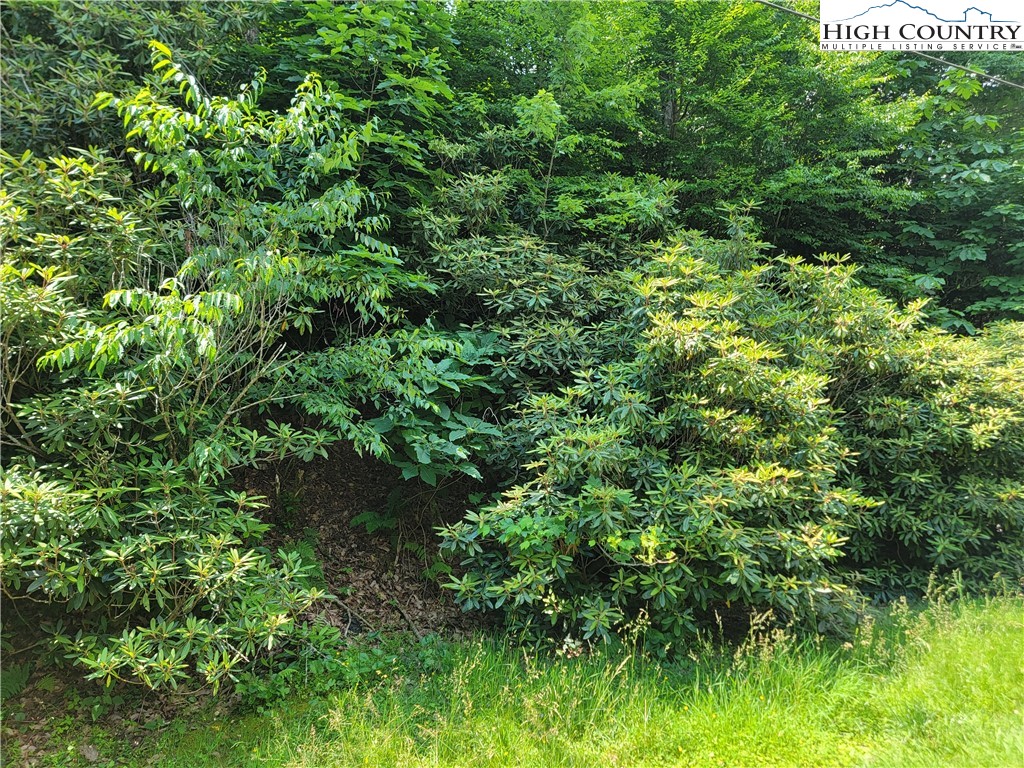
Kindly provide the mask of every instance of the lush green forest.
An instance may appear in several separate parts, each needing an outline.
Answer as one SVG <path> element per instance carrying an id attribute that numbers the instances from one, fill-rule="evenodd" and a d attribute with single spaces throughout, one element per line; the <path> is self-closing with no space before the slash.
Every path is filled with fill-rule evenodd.
<path id="1" fill-rule="evenodd" d="M 356 592 L 336 581 L 372 533 L 389 546 L 381 571 L 410 557 L 437 600 L 539 655 L 630 647 L 670 663 L 700 639 L 763 614 L 798 637 L 852 638 L 868 606 L 919 597 L 943 583 L 963 594 L 1019 591 L 1024 570 L 1024 88 L 1024 54 L 947 54 L 960 68 L 907 54 L 820 52 L 814 23 L 750 0 L 731 2 L 189 2 L 10 0 L 2 8 L 2 189 L 0 193 L 3 514 L 0 553 L 9 690 L 27 664 L 62 665 L 110 700 L 129 688 L 240 693 L 265 702 L 311 681 L 327 689 L 351 682 L 353 626 L 371 629 Z M 379 497 L 330 524 L 339 486 Z M 396 593 L 391 602 L 417 636 L 433 630 Z M 314 473 L 336 484 L 314 493 Z M 790 4 L 813 16 L 816 2 Z"/>

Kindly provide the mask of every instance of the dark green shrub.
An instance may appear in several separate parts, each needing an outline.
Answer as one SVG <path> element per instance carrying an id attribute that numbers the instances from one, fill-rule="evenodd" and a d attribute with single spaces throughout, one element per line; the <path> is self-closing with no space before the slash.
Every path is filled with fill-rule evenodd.
<path id="1" fill-rule="evenodd" d="M 26 599 L 66 606 L 66 619 L 55 626 L 56 643 L 94 679 L 173 687 L 197 676 L 217 687 L 261 656 L 275 656 L 282 645 L 304 643 L 309 631 L 298 619 L 324 591 L 304 586 L 305 565 L 292 553 L 275 558 L 254 546 L 267 527 L 255 516 L 261 501 L 226 489 L 223 480 L 231 467 L 285 455 L 321 454 L 330 435 L 269 427 L 265 435 L 242 427 L 238 416 L 253 405 L 243 395 L 266 375 L 274 359 L 253 354 L 248 333 L 260 304 L 244 305 L 230 290 L 186 292 L 175 278 L 152 290 L 163 268 L 152 245 L 145 202 L 136 208 L 106 184 L 110 160 L 85 156 L 47 160 L 5 158 L 0 233 L 5 258 L 0 266 L 3 364 L 8 376 L 2 398 L 6 468 L 0 469 L 0 574 L 6 599 Z M 66 271 L 77 267 L 86 273 L 82 279 Z"/>
<path id="2" fill-rule="evenodd" d="M 632 286 L 633 300 L 611 320 L 623 349 L 575 372 L 573 383 L 553 391 L 527 393 L 507 431 L 527 431 L 534 444 L 527 474 L 498 501 L 441 531 L 445 547 L 461 556 L 467 573 L 449 584 L 464 607 L 505 607 L 516 625 L 603 638 L 637 620 L 650 623 L 648 638 L 659 646 L 687 636 L 714 607 L 733 604 L 775 612 L 824 627 L 841 627 L 852 615 L 855 582 L 880 583 L 878 574 L 850 574 L 851 555 L 866 563 L 886 549 L 894 494 L 907 477 L 877 477 L 877 461 L 896 467 L 883 453 L 907 450 L 908 474 L 929 449 L 963 467 L 948 483 L 963 489 L 955 500 L 966 507 L 948 517 L 969 516 L 976 539 L 970 548 L 952 551 L 937 529 L 917 555 L 925 570 L 938 565 L 984 579 L 997 570 L 1019 577 L 1021 537 L 1021 367 L 1008 361 L 1018 329 L 1003 329 L 986 341 L 967 341 L 916 329 L 920 305 L 903 310 L 857 282 L 853 267 L 831 258 L 817 265 L 790 258 L 758 261 L 759 245 L 744 233 L 750 218 L 733 216 L 731 241 L 713 241 L 691 233 L 618 280 Z M 938 447 L 923 428 L 914 438 L 900 434 L 897 411 L 894 436 L 875 426 L 870 414 L 901 392 L 908 408 L 937 408 L 950 385 L 965 414 L 945 416 L 948 447 Z M 919 585 L 919 566 L 894 557 L 877 564 L 892 582 L 911 590 Z M 988 508 L 971 510 L 966 488 L 979 477 L 988 477 Z M 902 508 L 915 527 L 935 518 L 935 506 Z M 940 349 L 975 361 L 938 365 Z M 983 378 L 971 369 L 999 361 L 999 366 Z M 875 440 L 875 458 L 856 455 Z"/>
<path id="3" fill-rule="evenodd" d="M 260 500 L 216 489 L 169 465 L 139 463 L 133 477 L 102 477 L 108 486 L 98 486 L 95 468 L 45 468 L 39 472 L 20 465 L 0 472 L 0 502 L 4 508 L 0 570 L 7 595 L 67 605 L 68 621 L 56 627 L 55 639 L 67 655 L 88 670 L 87 677 L 110 684 L 116 681 L 175 687 L 198 675 L 215 689 L 260 657 L 288 645 L 300 645 L 311 630 L 297 620 L 324 591 L 303 586 L 308 569 L 294 553 L 281 552 L 277 563 L 266 552 L 249 546 L 268 528 L 254 516 Z M 131 481 L 146 489 L 124 487 Z"/>
<path id="4" fill-rule="evenodd" d="M 125 99 L 101 93 L 97 105 L 114 105 L 124 121 L 137 165 L 162 179 L 158 195 L 134 190 L 123 167 L 99 155 L 41 160 L 4 156 L 0 228 L 4 365 L 19 377 L 3 390 L 4 443 L 17 451 L 4 457 L 0 570 L 5 596 L 66 606 L 66 620 L 56 627 L 55 640 L 92 678 L 154 687 L 202 681 L 218 686 L 245 670 L 267 670 L 294 663 L 337 635 L 302 621 L 323 590 L 308 585 L 309 566 L 294 552 L 271 553 L 257 546 L 267 527 L 255 516 L 261 501 L 226 488 L 230 470 L 294 456 L 308 461 L 340 436 L 257 418 L 263 405 L 285 403 L 298 393 L 285 390 L 283 373 L 294 356 L 285 335 L 309 332 L 325 306 L 333 306 L 352 338 L 393 316 L 388 300 L 397 287 L 411 292 L 425 282 L 402 269 L 394 247 L 381 239 L 390 222 L 380 211 L 386 194 L 364 186 L 357 167 L 372 144 L 399 140 L 378 132 L 379 122 L 353 118 L 351 99 L 324 88 L 314 75 L 303 80 L 286 112 L 270 112 L 255 105 L 264 79 L 260 75 L 235 98 L 210 96 L 161 43 L 153 43 L 154 69 L 161 80 Z M 165 204 L 180 209 L 174 222 L 160 218 Z M 373 385 L 352 380 L 353 398 Z M 352 352 L 374 360 L 370 342 Z M 369 20 L 359 32 L 367 36 L 379 32 Z"/>
<path id="5" fill-rule="evenodd" d="M 270 5 L 233 0 L 216 3 L 158 0 L 108 0 L 96 3 L 74 3 L 61 0 L 15 0 L 5 3 L 0 38 L 0 68 L 5 86 L 0 111 L 4 128 L 3 146 L 9 151 L 64 153 L 71 147 L 123 147 L 123 130 L 116 115 L 93 108 L 96 93 L 106 91 L 120 95 L 136 91 L 139 80 L 152 77 L 149 43 L 154 37 L 179 52 L 179 60 L 206 84 L 226 75 L 231 88 L 251 77 L 250 63 L 239 61 L 233 54 L 242 39 L 257 39 Z"/>
<path id="6" fill-rule="evenodd" d="M 402 469 L 403 480 L 416 478 L 435 486 L 439 478 L 458 473 L 482 479 L 475 462 L 491 440 L 500 434 L 495 426 L 484 419 L 488 399 L 497 389 L 490 374 L 494 366 L 495 334 L 465 332 L 446 334 L 427 325 L 420 328 L 405 328 L 369 336 L 351 343 L 308 354 L 296 361 L 290 374 L 301 408 L 348 438 L 359 453 L 366 451 Z"/>
<path id="7" fill-rule="evenodd" d="M 835 377 L 833 398 L 845 413 L 839 428 L 847 446 L 856 453 L 856 465 L 844 480 L 885 504 L 850 523 L 848 561 L 869 592 L 889 597 L 906 592 L 924 593 L 931 573 L 948 574 L 957 569 L 968 585 L 985 585 L 998 575 L 1014 580 L 1024 572 L 1024 324 L 993 325 L 977 337 L 964 338 L 934 331 L 915 331 L 890 341 L 876 374 L 868 378 L 849 371 Z"/>

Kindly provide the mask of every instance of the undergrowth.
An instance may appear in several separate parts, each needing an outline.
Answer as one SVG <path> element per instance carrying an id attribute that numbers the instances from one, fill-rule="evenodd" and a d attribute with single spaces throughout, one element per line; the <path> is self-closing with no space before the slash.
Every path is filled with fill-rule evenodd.
<path id="1" fill-rule="evenodd" d="M 744 641 L 728 646 L 708 637 L 670 664 L 620 651 L 592 650 L 577 641 L 563 643 L 561 651 L 545 659 L 493 640 L 450 642 L 429 638 L 414 646 L 353 658 L 353 682 L 324 697 L 295 696 L 261 712 L 238 713 L 226 721 L 204 712 L 175 720 L 136 750 L 119 745 L 102 726 L 93 726 L 45 765 L 85 765 L 81 744 L 110 745 L 102 754 L 113 765 L 141 766 L 154 759 L 164 766 L 656 766 L 965 766 L 991 768 L 1022 764 L 1024 752 L 1024 606 L 1018 598 L 951 602 L 936 598 L 924 609 L 900 602 L 866 620 L 848 643 L 800 638 L 756 620 Z"/>

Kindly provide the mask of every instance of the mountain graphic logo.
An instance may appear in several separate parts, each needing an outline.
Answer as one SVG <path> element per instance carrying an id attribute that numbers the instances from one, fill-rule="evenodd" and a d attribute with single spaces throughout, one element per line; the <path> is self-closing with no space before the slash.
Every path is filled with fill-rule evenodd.
<path id="1" fill-rule="evenodd" d="M 1017 19 L 994 18 L 995 13 L 973 6 L 964 8 L 959 18 L 947 18 L 924 7 L 904 0 L 893 0 L 892 2 L 873 5 L 854 15 L 838 19 L 831 19 L 829 23 L 853 22 L 859 19 L 870 21 L 870 19 L 863 18 L 889 9 L 902 11 L 914 16 L 915 11 L 925 14 L 932 20 L 947 24 L 983 23 L 992 24 L 1015 23 Z M 972 12 L 977 16 L 977 20 L 971 18 Z"/>

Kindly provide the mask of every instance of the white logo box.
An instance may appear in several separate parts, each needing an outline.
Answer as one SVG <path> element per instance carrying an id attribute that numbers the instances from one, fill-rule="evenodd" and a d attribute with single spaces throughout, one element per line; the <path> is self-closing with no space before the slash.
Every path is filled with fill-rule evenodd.
<path id="1" fill-rule="evenodd" d="M 1024 0 L 862 0 L 820 0 L 820 41 L 822 50 L 905 50 L 968 51 L 975 50 L 1024 51 Z"/>

